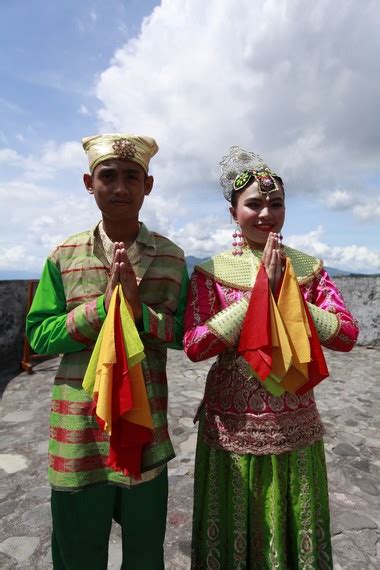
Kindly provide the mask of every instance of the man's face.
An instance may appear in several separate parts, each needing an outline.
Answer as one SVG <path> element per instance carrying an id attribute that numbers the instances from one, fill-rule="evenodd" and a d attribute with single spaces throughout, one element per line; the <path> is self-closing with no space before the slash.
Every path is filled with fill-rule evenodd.
<path id="1" fill-rule="evenodd" d="M 123 159 L 110 159 L 99 164 L 95 169 L 92 175 L 84 174 L 84 182 L 89 193 L 93 194 L 96 202 L 103 215 L 111 221 L 133 220 L 138 219 L 139 212 L 143 204 L 145 196 L 149 194 L 153 185 L 153 178 L 147 175 L 140 165 L 129 160 Z"/>

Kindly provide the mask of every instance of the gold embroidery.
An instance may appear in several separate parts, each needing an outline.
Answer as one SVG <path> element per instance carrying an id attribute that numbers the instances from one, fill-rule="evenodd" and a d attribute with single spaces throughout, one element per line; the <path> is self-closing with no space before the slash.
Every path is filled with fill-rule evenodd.
<path id="1" fill-rule="evenodd" d="M 209 477 L 208 508 L 207 531 L 207 546 L 208 550 L 207 557 L 207 569 L 219 570 L 221 568 L 219 560 L 220 560 L 220 548 L 219 527 L 220 519 L 219 508 L 220 500 L 218 496 L 218 492 L 219 488 L 217 482 L 218 482 L 217 465 L 217 454 L 211 450 L 209 460 Z"/>
<path id="2" fill-rule="evenodd" d="M 234 527 L 233 557 L 236 564 L 235 568 L 238 570 L 246 568 L 247 534 L 246 513 L 248 506 L 244 491 L 245 481 L 240 470 L 240 457 L 235 454 L 231 454 L 231 470 L 232 498 L 232 502 Z"/>
<path id="3" fill-rule="evenodd" d="M 135 156 L 137 151 L 136 146 L 133 142 L 127 139 L 122 138 L 115 141 L 112 145 L 112 147 L 115 152 L 115 154 L 121 158 L 128 159 L 133 159 Z"/>

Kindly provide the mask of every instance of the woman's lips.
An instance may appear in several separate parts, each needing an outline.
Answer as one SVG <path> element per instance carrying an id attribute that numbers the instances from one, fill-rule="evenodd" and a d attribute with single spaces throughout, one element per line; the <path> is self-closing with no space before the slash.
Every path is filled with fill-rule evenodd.
<path id="1" fill-rule="evenodd" d="M 254 227 L 260 231 L 267 232 L 273 231 L 272 230 L 273 226 L 271 225 L 258 225 Z"/>

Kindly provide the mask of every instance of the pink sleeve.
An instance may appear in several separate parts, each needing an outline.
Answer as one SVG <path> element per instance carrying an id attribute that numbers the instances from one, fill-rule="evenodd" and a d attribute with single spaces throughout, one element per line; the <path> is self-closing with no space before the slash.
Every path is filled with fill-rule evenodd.
<path id="1" fill-rule="evenodd" d="M 359 333 L 357 324 L 345 304 L 342 295 L 336 285 L 325 270 L 323 268 L 311 285 L 304 290 L 305 299 L 312 304 L 324 310 L 337 315 L 339 322 L 338 328 L 334 336 L 324 343 L 324 346 L 333 350 L 347 352 L 351 350 L 355 344 Z"/>
<path id="2" fill-rule="evenodd" d="M 193 361 L 199 361 L 208 359 L 221 353 L 226 348 L 226 344 L 213 334 L 205 324 L 205 322 L 221 310 L 219 299 L 213 280 L 207 277 L 198 271 L 194 271 L 190 284 L 186 312 L 185 311 L 184 337 L 183 342 L 184 350 L 188 357 Z"/>

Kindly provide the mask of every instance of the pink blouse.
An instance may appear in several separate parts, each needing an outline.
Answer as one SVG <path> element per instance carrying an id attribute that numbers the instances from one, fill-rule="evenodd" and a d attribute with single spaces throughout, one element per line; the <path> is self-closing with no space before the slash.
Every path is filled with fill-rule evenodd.
<path id="1" fill-rule="evenodd" d="M 285 393 L 278 397 L 272 396 L 252 374 L 247 364 L 236 352 L 236 347 L 229 346 L 208 328 L 207 323 L 214 315 L 241 299 L 243 295 L 249 299 L 251 292 L 245 292 L 219 284 L 196 269 L 191 280 L 185 320 L 184 351 L 192 361 L 199 361 L 218 356 L 216 362 L 212 365 L 207 378 L 203 403 L 205 418 L 205 440 L 212 446 L 239 453 L 266 454 L 277 454 L 303 447 L 321 439 L 324 429 L 315 403 L 313 391 L 301 395 Z M 358 334 L 358 328 L 346 307 L 340 293 L 326 271 L 322 270 L 312 281 L 301 287 L 305 300 L 324 310 L 335 313 L 339 320 L 338 331 L 323 345 L 333 350 L 350 351 L 355 344 Z"/>

